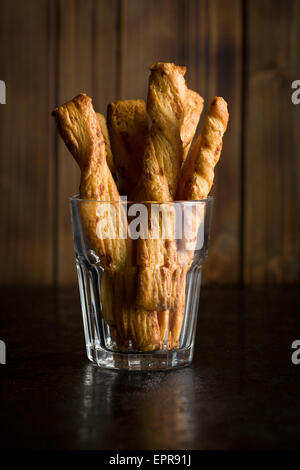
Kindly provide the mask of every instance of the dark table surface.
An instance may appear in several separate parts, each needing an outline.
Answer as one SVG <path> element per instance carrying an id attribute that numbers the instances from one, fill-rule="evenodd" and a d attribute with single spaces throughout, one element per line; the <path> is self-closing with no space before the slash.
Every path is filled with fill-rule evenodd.
<path id="1" fill-rule="evenodd" d="M 43 449 L 199 449 L 299 448 L 300 439 L 300 365 L 292 365 L 291 358 L 293 341 L 300 338 L 300 297 L 298 288 L 282 287 L 268 290 L 248 290 L 203 288 L 194 361 L 191 367 L 167 372 L 131 373 L 101 370 L 87 361 L 85 351 L 78 293 L 76 288 L 1 288 L 0 338 L 7 344 L 7 365 L 0 365 L 1 388 L 0 409 L 0 448 Z"/>

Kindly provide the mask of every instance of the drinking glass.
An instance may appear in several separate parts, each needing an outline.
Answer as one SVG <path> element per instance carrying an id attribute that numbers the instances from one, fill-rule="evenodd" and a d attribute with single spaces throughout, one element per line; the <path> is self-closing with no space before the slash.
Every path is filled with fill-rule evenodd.
<path id="1" fill-rule="evenodd" d="M 103 201 L 85 200 L 75 196 L 70 198 L 75 254 L 87 355 L 90 361 L 103 368 L 131 370 L 153 370 L 170 369 L 190 364 L 193 357 L 203 262 L 207 256 L 213 198 L 198 201 L 154 202 Z"/>

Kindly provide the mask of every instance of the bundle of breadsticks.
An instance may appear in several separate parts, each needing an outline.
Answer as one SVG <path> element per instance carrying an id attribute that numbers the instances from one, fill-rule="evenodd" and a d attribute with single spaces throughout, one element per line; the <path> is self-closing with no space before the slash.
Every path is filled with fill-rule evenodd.
<path id="1" fill-rule="evenodd" d="M 150 68 L 147 104 L 142 99 L 117 101 L 108 104 L 107 119 L 94 111 L 91 98 L 82 93 L 53 111 L 61 137 L 82 171 L 79 195 L 82 200 L 81 211 L 85 234 L 91 248 L 97 255 L 103 268 L 100 297 L 102 317 L 109 327 L 117 349 L 125 350 L 148 351 L 179 348 L 185 305 L 186 278 L 193 260 L 193 246 L 186 250 L 184 244 L 178 243 L 171 229 L 166 238 L 146 236 L 137 240 L 130 236 L 128 216 L 115 217 L 116 212 L 110 211 L 103 202 L 122 207 L 121 196 L 126 195 L 129 201 L 144 202 L 148 207 L 151 201 L 160 203 L 165 217 L 165 225 L 174 227 L 174 212 L 170 209 L 172 201 L 200 200 L 207 197 L 213 184 L 214 170 L 221 153 L 223 136 L 226 130 L 229 117 L 225 100 L 216 96 L 208 107 L 202 131 L 191 147 L 204 103 L 203 98 L 197 93 L 187 88 L 184 76 L 187 68 L 168 63 L 154 63 Z M 102 237 L 98 226 L 105 219 L 104 230 L 122 229 L 123 237 Z M 159 230 L 162 230 L 159 214 L 156 220 Z M 150 233 L 149 220 L 147 226 Z"/>

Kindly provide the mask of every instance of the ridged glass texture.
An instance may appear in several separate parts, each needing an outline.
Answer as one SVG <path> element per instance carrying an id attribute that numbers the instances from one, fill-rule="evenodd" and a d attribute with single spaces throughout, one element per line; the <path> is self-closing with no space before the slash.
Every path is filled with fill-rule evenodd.
<path id="1" fill-rule="evenodd" d="M 212 198 L 201 201 L 193 201 L 194 205 L 202 206 L 196 225 L 193 218 L 190 224 L 197 228 L 197 244 L 187 245 L 184 236 L 175 239 L 176 253 L 176 266 L 171 264 L 166 269 L 172 273 L 170 284 L 169 304 L 166 309 L 162 308 L 152 311 L 143 310 L 138 304 L 138 291 L 140 267 L 137 254 L 126 271 L 121 276 L 124 281 L 125 288 L 120 286 L 119 274 L 111 274 L 93 244 L 84 219 L 85 215 L 82 205 L 95 205 L 108 204 L 94 201 L 83 201 L 73 196 L 71 204 L 75 254 L 87 355 L 90 361 L 103 368 L 133 370 L 159 370 L 185 366 L 191 363 L 193 356 L 197 318 L 199 306 L 202 266 L 207 254 L 212 207 Z M 175 214 L 183 212 L 190 202 L 175 202 L 168 205 L 176 208 Z M 127 297 L 128 288 L 131 292 L 131 303 L 128 309 L 122 301 L 122 296 Z M 155 338 L 156 343 L 149 346 L 146 340 L 150 336 Z M 128 202 L 122 203 L 122 210 L 127 211 L 129 206 Z M 131 240 L 132 245 L 138 245 L 139 240 Z M 127 218 L 125 223 L 129 225 L 133 218 Z M 187 210 L 187 217 L 196 217 Z M 178 274 L 180 280 L 175 284 L 175 279 Z M 154 332 L 159 328 L 160 336 Z M 109 316 L 105 309 L 109 311 Z"/>

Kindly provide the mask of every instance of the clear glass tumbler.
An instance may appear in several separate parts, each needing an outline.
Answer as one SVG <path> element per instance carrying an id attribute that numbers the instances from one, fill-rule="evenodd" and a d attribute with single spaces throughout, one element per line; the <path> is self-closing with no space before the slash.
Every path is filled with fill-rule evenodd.
<path id="1" fill-rule="evenodd" d="M 71 207 L 75 252 L 87 354 L 90 360 L 102 368 L 132 370 L 154 370 L 169 369 L 190 364 L 193 356 L 200 291 L 202 266 L 207 254 L 213 198 L 196 201 L 179 201 L 167 203 L 114 201 L 102 202 L 91 200 L 83 200 L 75 196 L 71 200 Z"/>

